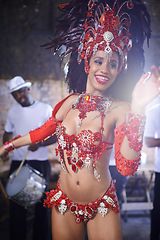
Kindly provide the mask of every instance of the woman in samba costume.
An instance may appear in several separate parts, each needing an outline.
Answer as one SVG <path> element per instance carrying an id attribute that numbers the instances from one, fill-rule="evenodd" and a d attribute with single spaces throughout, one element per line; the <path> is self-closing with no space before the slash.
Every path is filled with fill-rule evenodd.
<path id="1" fill-rule="evenodd" d="M 56 51 L 63 45 L 67 47 L 61 57 L 64 57 L 70 54 L 67 77 L 66 78 L 71 94 L 56 105 L 53 111 L 52 117 L 41 127 L 20 138 L 7 142 L 0 149 L 0 155 L 7 151 L 11 151 L 15 148 L 45 140 L 49 136 L 56 133 L 58 141 L 58 146 L 56 151 L 60 158 L 62 168 L 56 190 L 51 190 L 47 195 L 44 205 L 52 208 L 52 231 L 53 239 L 85 239 L 85 223 L 87 223 L 88 239 L 110 239 L 120 240 L 122 237 L 119 208 L 115 188 L 108 169 L 110 156 L 113 144 L 115 141 L 115 156 L 117 168 L 119 172 L 126 176 L 134 174 L 138 167 L 140 160 L 140 151 L 142 146 L 145 121 L 143 114 L 145 106 L 148 102 L 159 94 L 159 88 L 160 84 L 158 80 L 160 72 L 154 65 L 151 69 L 153 74 L 146 73 L 142 76 L 133 91 L 131 104 L 116 100 L 109 96 L 110 88 L 117 80 L 121 71 L 126 66 L 127 54 L 132 46 L 131 38 L 133 42 L 133 49 L 138 49 L 139 58 L 137 66 L 142 68 L 143 58 L 143 50 L 142 48 L 145 37 L 150 38 L 149 17 L 145 7 L 140 1 L 114 1 L 94 0 L 87 1 L 71 0 L 69 4 L 65 4 L 60 6 L 63 13 L 59 21 L 56 36 L 50 43 L 46 44 L 47 47 L 52 48 Z M 134 25 L 135 21 L 139 21 L 136 31 Z M 135 34 L 132 36 L 129 29 Z"/>

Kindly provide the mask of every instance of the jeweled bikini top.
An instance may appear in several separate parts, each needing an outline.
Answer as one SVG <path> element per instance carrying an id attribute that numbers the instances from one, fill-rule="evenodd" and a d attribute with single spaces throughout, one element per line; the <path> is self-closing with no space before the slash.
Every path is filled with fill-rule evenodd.
<path id="1" fill-rule="evenodd" d="M 100 132 L 94 132 L 94 133 L 90 130 L 83 130 L 75 136 L 75 134 L 69 135 L 65 132 L 65 128 L 60 122 L 56 129 L 56 133 L 58 142 L 58 146 L 56 150 L 57 155 L 59 153 L 62 166 L 65 172 L 65 164 L 63 155 L 63 151 L 66 150 L 67 159 L 68 163 L 71 167 L 72 171 L 76 173 L 80 169 L 85 166 L 89 168 L 91 164 L 91 159 L 93 159 L 93 163 L 92 161 L 94 171 L 94 175 L 97 180 L 100 180 L 100 176 L 96 169 L 96 161 L 99 160 L 104 151 L 111 149 L 113 146 L 113 144 L 103 141 L 103 122 L 105 115 L 105 111 L 111 107 L 112 101 L 107 98 L 105 98 L 98 96 L 93 96 L 89 94 L 82 93 L 72 105 L 72 109 L 77 109 L 81 112 L 79 113 L 80 123 L 79 128 L 82 123 L 82 121 L 86 116 L 86 112 L 95 111 L 99 111 L 101 118 L 101 127 Z"/>

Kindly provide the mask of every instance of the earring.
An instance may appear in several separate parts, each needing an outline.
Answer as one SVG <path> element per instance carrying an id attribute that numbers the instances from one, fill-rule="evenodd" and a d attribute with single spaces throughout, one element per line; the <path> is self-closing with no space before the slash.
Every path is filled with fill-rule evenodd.
<path id="1" fill-rule="evenodd" d="M 85 70 L 86 74 L 89 74 L 90 67 L 88 63 L 88 60 L 86 60 L 85 63 Z"/>

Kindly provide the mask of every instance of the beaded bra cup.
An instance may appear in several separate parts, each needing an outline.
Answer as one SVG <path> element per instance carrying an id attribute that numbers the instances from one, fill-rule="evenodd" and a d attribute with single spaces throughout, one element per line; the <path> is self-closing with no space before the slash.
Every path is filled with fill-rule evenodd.
<path id="1" fill-rule="evenodd" d="M 65 128 L 60 122 L 56 129 L 56 133 L 58 142 L 58 146 L 55 153 L 60 155 L 61 164 L 65 172 L 65 166 L 64 162 L 63 151 L 66 150 L 67 160 L 68 163 L 71 167 L 72 171 L 76 173 L 77 171 L 85 166 L 90 168 L 91 164 L 91 159 L 93 159 L 92 165 L 93 163 L 94 174 L 95 178 L 99 181 L 100 177 L 96 169 L 96 161 L 99 160 L 104 151 L 112 149 L 113 144 L 103 141 L 103 121 L 105 114 L 106 109 L 109 109 L 112 103 L 112 101 L 107 98 L 105 98 L 98 96 L 93 96 L 89 94 L 82 93 L 72 105 L 72 110 L 77 109 L 80 111 L 79 115 L 80 121 L 80 125 L 82 124 L 82 120 L 86 117 L 86 112 L 95 111 L 99 111 L 101 118 L 101 127 L 100 132 L 94 132 L 94 133 L 90 130 L 83 130 L 77 135 L 73 134 L 69 135 L 65 132 Z M 95 144 L 96 141 L 99 144 Z"/>

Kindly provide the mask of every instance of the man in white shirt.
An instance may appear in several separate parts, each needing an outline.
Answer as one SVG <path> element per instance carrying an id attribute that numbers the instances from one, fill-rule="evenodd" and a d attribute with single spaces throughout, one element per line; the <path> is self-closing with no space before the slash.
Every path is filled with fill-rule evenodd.
<path id="1" fill-rule="evenodd" d="M 3 142 L 7 141 L 13 137 L 19 135 L 23 135 L 36 128 L 44 124 L 52 114 L 52 107 L 49 105 L 38 101 L 34 101 L 31 96 L 30 91 L 31 82 L 25 82 L 23 78 L 18 75 L 9 81 L 10 92 L 15 100 L 16 100 L 16 104 L 10 108 L 8 112 L 4 135 L 3 136 Z M 17 149 L 13 152 L 11 165 L 10 174 L 16 170 L 19 166 L 21 162 L 28 150 L 29 150 L 29 154 L 27 155 L 25 163 L 26 163 L 34 169 L 38 170 L 43 176 L 48 184 L 51 172 L 51 167 L 48 158 L 48 150 L 47 145 L 54 143 L 57 140 L 54 136 L 47 141 L 42 143 L 22 147 Z M 10 200 L 10 240 L 26 240 L 26 231 L 27 227 L 26 216 L 27 212 L 25 208 L 14 202 Z M 35 204 L 35 214 L 33 230 L 33 240 L 47 240 L 48 224 L 48 218 L 47 209 L 43 207 L 43 198 L 41 201 Z"/>
<path id="2" fill-rule="evenodd" d="M 155 173 L 154 197 L 153 205 L 153 209 L 151 213 L 151 228 L 150 239 L 153 240 L 159 240 L 160 238 L 160 95 L 155 99 L 147 106 L 146 113 L 146 123 L 144 137 L 145 135 L 145 142 L 148 147 L 155 147 L 154 169 Z"/>

